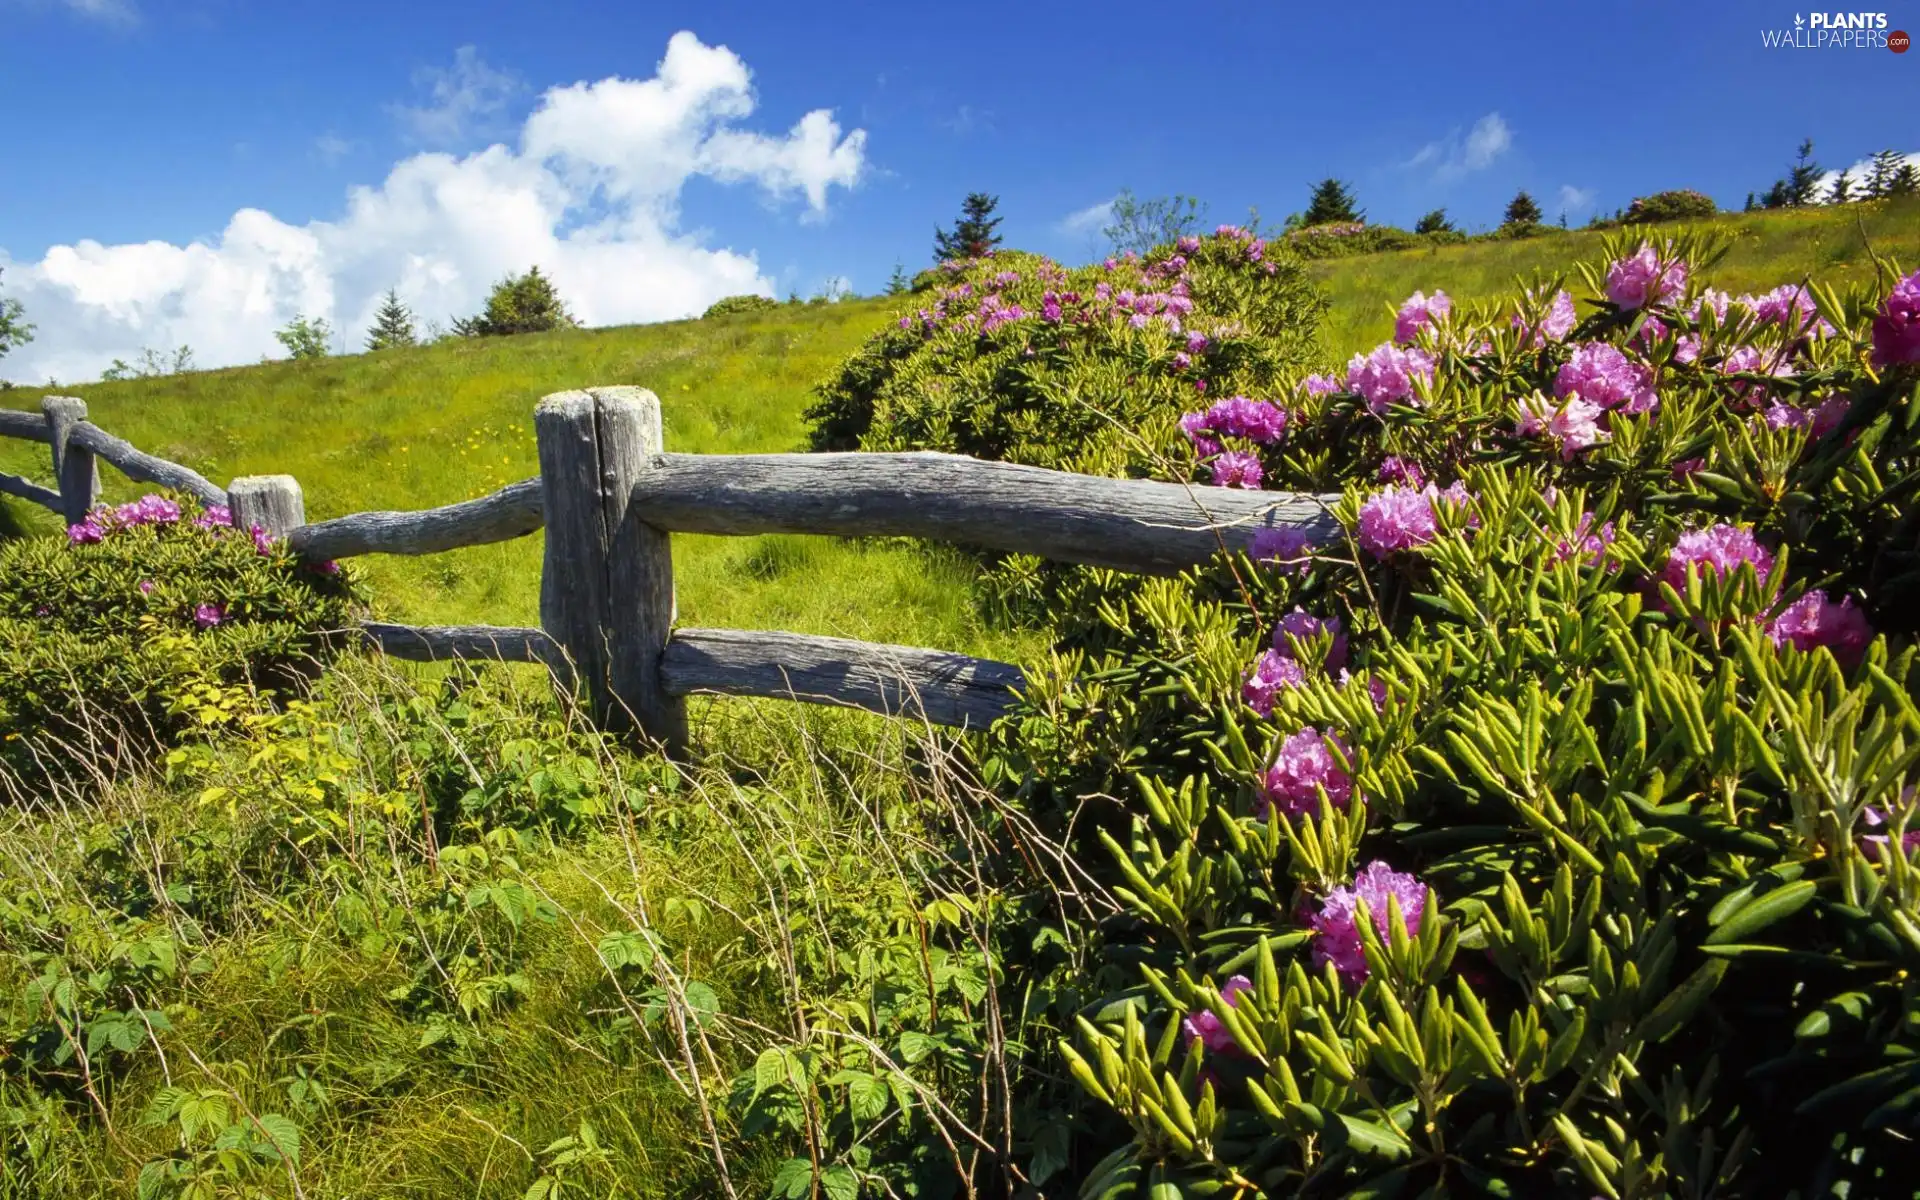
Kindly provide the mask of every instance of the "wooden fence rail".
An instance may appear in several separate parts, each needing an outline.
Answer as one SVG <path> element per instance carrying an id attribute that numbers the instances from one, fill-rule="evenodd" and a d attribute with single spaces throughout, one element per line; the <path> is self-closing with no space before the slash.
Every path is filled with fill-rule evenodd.
<path id="1" fill-rule="evenodd" d="M 941 725 L 981 728 L 1006 711 L 1026 681 L 1013 665 L 950 652 L 792 633 L 674 628 L 671 533 L 909 536 L 1141 573 L 1170 574 L 1247 545 L 1258 530 L 1286 528 L 1323 542 L 1340 536 L 1328 496 L 1243 491 L 1145 480 L 1115 480 L 935 453 L 702 455 L 665 452 L 658 399 L 645 389 L 622 387 L 558 393 L 542 400 L 533 414 L 542 473 L 478 499 L 417 512 L 365 512 L 307 524 L 300 486 L 290 475 L 242 477 L 223 490 L 184 466 L 145 453 L 89 423 L 81 400 L 47 396 L 40 415 L 0 408 L 0 435 L 48 443 L 58 490 L 0 472 L 0 490 L 80 520 L 97 498 L 96 459 L 103 459 L 132 479 L 188 492 L 205 504 L 228 505 L 241 528 L 257 524 L 312 562 L 375 553 L 418 555 L 516 538 L 546 527 L 539 629 L 479 625 L 431 627 L 366 622 L 359 629 L 366 642 L 387 655 L 408 660 L 488 659 L 546 665 L 563 685 L 580 689 L 596 722 L 681 751 L 685 736 L 684 696 L 701 693 L 783 698 L 919 717 Z"/>

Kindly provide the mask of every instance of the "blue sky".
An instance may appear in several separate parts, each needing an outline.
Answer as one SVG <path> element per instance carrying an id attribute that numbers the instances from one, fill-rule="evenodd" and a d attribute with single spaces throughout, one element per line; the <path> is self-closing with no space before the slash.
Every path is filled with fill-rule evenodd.
<path id="1" fill-rule="evenodd" d="M 592 324 L 680 315 L 729 290 L 814 291 L 836 275 L 877 291 L 897 260 L 916 268 L 967 190 L 999 194 L 1008 243 L 1079 261 L 1095 251 L 1097 219 L 1072 220 L 1121 190 L 1199 195 L 1215 220 L 1282 219 L 1328 173 L 1352 182 L 1371 220 L 1405 224 L 1438 205 L 1467 227 L 1489 227 L 1517 188 L 1576 222 L 1660 187 L 1695 186 L 1732 207 L 1780 173 L 1803 136 L 1835 167 L 1887 146 L 1920 149 L 1920 54 L 1762 48 L 1760 29 L 1792 26 L 1794 9 L 1754 3 L 1436 6 L 1133 4 L 824 5 L 341 0 L 321 6 L 213 0 L 0 0 L 0 104 L 12 116 L 0 145 L 0 286 L 26 302 L 42 336 L 0 366 L 13 379 L 80 378 L 143 347 L 191 343 L 202 366 L 276 353 L 270 330 L 299 309 L 357 329 L 379 290 L 398 285 L 426 318 L 466 312 L 516 257 L 544 256 Z M 674 88 L 655 79 L 683 30 Z M 1918 8 L 1889 14 L 1892 28 L 1920 26 Z"/>

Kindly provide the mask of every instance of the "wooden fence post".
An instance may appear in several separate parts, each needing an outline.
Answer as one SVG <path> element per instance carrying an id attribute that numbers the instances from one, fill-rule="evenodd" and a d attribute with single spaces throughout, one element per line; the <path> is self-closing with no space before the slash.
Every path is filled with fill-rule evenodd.
<path id="1" fill-rule="evenodd" d="M 92 451 L 69 440 L 73 427 L 87 419 L 87 407 L 85 401 L 76 397 L 46 396 L 40 401 L 50 436 L 54 472 L 61 497 L 64 518 L 69 525 L 83 522 L 95 503 L 99 490 L 97 469 Z"/>
<path id="2" fill-rule="evenodd" d="M 674 615 L 670 536 L 646 524 L 629 503 L 633 485 L 664 447 L 658 398 L 643 388 L 619 387 L 557 393 L 541 400 L 534 413 L 547 529 L 541 595 L 541 625 L 572 659 L 595 722 L 606 730 L 636 730 L 677 756 L 684 752 L 686 736 L 684 701 L 666 692 L 659 669 Z"/>
<path id="3" fill-rule="evenodd" d="M 284 538 L 293 530 L 305 524 L 303 492 L 296 479 L 288 474 L 239 477 L 232 480 L 228 488 L 228 500 L 234 528 L 247 530 L 256 525 L 274 538 Z"/>

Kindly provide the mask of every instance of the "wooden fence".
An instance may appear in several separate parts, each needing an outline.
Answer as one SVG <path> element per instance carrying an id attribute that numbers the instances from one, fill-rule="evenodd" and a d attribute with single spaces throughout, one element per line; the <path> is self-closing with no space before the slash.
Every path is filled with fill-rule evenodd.
<path id="1" fill-rule="evenodd" d="M 236 526 L 258 525 L 313 562 L 373 553 L 420 555 L 546 531 L 539 627 L 362 625 L 367 641 L 393 657 L 422 661 L 473 657 L 545 664 L 563 686 L 579 688 L 601 727 L 636 732 L 678 753 L 685 740 L 684 697 L 695 692 L 783 698 L 917 716 L 940 725 L 982 727 L 1006 709 L 1025 682 L 1017 666 L 955 653 L 793 633 L 676 628 L 670 538 L 672 533 L 909 536 L 1142 573 L 1169 574 L 1246 544 L 1258 529 L 1294 528 L 1319 541 L 1339 534 L 1326 497 L 1102 478 L 934 453 L 691 455 L 665 451 L 658 399 L 644 388 L 610 387 L 558 393 L 539 401 L 534 414 L 540 474 L 485 497 L 421 512 L 366 512 L 307 524 L 300 485 L 289 475 L 242 477 L 222 489 L 186 467 L 152 456 L 90 424 L 78 398 L 46 397 L 40 414 L 0 409 L 0 435 L 48 443 L 58 490 L 0 472 L 0 491 L 59 511 L 69 523 L 81 521 L 98 499 L 97 460 L 104 459 L 129 477 L 230 507 Z"/>

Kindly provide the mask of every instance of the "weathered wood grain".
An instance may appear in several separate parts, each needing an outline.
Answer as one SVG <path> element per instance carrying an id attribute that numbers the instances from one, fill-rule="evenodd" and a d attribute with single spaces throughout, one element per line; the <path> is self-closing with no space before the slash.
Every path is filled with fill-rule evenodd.
<path id="1" fill-rule="evenodd" d="M 559 670 L 566 670 L 565 656 L 558 645 L 541 629 L 477 625 L 455 626 L 418 626 L 369 622 L 358 627 L 368 642 L 392 657 L 412 661 L 444 661 L 456 659 L 475 659 L 527 663 L 542 663 Z"/>
<path id="2" fill-rule="evenodd" d="M 19 476 L 0 472 L 0 494 L 6 494 L 41 505 L 57 513 L 63 513 L 63 503 L 60 493 Z"/>
<path id="3" fill-rule="evenodd" d="M 656 670 L 672 616 L 671 560 L 666 536 L 643 526 L 628 500 L 644 459 L 660 447 L 659 404 L 651 393 L 629 387 L 555 393 L 540 400 L 534 415 L 547 529 L 541 595 L 541 626 L 568 652 L 596 725 L 604 729 L 633 730 L 677 753 L 685 746 L 684 704 L 660 687 Z"/>
<path id="4" fill-rule="evenodd" d="M 812 533 L 846 536 L 913 536 L 1150 574 L 1170 574 L 1210 558 L 1224 548 L 1239 549 L 1260 529 L 1293 528 L 1321 540 L 1335 540 L 1341 531 L 1327 508 L 1337 497 L 1231 489 L 1143 480 L 1116 480 L 936 453 L 830 453 L 759 455 L 660 455 L 635 484 L 633 502 L 649 524 L 668 531 L 720 534 Z"/>
<path id="5" fill-rule="evenodd" d="M 41 405 L 51 447 L 54 473 L 62 500 L 61 512 L 68 525 L 82 522 L 96 503 L 99 491 L 98 475 L 93 453 L 73 439 L 74 430 L 87 419 L 87 404 L 79 397 L 47 396 L 42 398 Z"/>
<path id="6" fill-rule="evenodd" d="M 234 527 L 245 530 L 255 527 L 276 538 L 281 538 L 305 524 L 303 492 L 296 479 L 289 474 L 238 477 L 232 480 L 227 490 Z"/>
<path id="7" fill-rule="evenodd" d="M 669 690 L 681 694 L 712 692 L 856 707 L 886 714 L 921 717 L 935 724 L 982 729 L 1005 712 L 1025 685 L 1025 675 L 1014 665 L 949 652 L 783 632 L 699 629 L 676 629 L 661 660 L 661 674 Z"/>
<path id="8" fill-rule="evenodd" d="M 107 433 L 91 423 L 83 422 L 73 427 L 69 444 L 82 446 L 110 463 L 132 480 L 157 484 L 162 487 L 191 494 L 206 505 L 226 505 L 226 492 L 191 469 L 139 450 L 127 441 Z"/>
<path id="9" fill-rule="evenodd" d="M 0 436 L 47 443 L 50 437 L 43 414 L 5 408 L 0 408 Z"/>
<path id="10" fill-rule="evenodd" d="M 542 527 L 544 506 L 541 481 L 537 478 L 516 482 L 488 496 L 428 510 L 412 511 L 369 511 L 302 526 L 288 536 L 289 545 L 302 556 L 316 561 L 376 553 L 423 555 L 466 546 L 509 540 L 534 532 Z"/>

